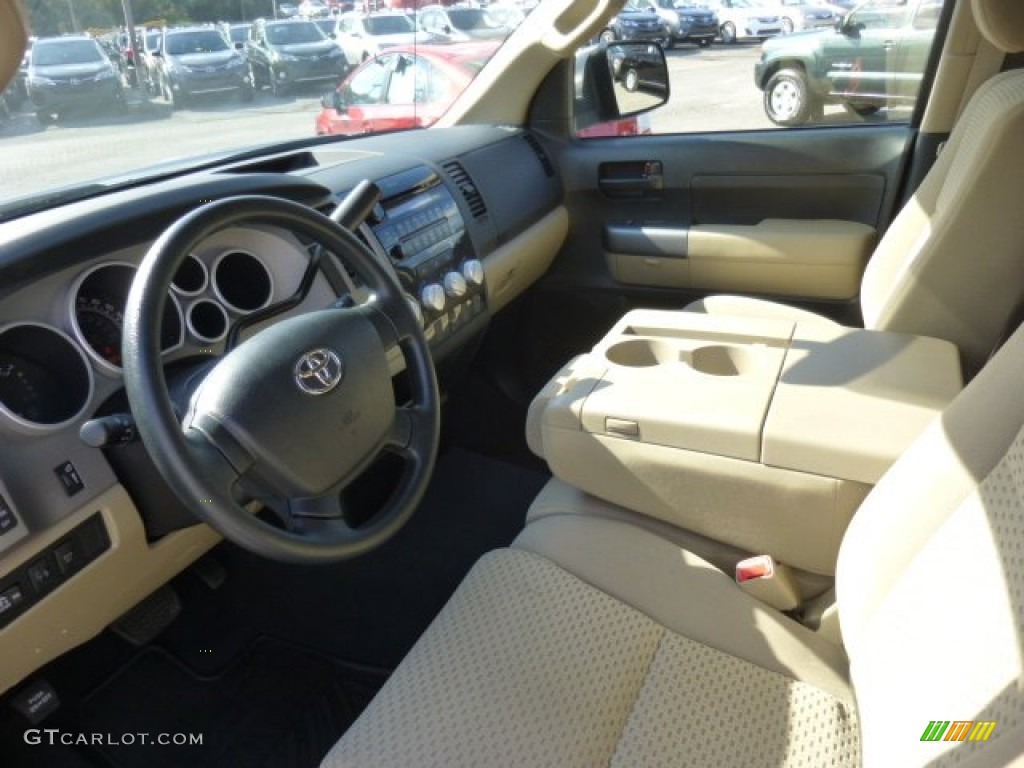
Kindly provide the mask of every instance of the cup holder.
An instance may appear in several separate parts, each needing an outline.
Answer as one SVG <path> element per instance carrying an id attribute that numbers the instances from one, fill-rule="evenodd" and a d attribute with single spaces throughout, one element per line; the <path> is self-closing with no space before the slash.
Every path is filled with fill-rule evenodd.
<path id="1" fill-rule="evenodd" d="M 736 376 L 753 372 L 759 366 L 759 359 L 756 353 L 744 347 L 721 345 L 711 345 L 696 348 L 691 353 L 689 362 L 693 369 L 704 374 L 719 376 Z"/>
<path id="2" fill-rule="evenodd" d="M 640 338 L 618 342 L 607 349 L 606 356 L 609 361 L 618 365 L 629 367 L 650 367 L 679 361 L 680 355 L 677 347 L 665 341 L 653 339 Z"/>

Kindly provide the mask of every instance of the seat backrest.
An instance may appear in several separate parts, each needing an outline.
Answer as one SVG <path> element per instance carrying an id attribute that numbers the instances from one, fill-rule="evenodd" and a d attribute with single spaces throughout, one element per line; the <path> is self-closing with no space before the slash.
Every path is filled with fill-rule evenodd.
<path id="1" fill-rule="evenodd" d="M 860 713 L 864 766 L 942 765 L 953 759 L 955 749 L 975 753 L 980 765 L 1005 765 L 1005 757 L 986 759 L 986 750 L 1012 748 L 1024 755 L 1024 740 L 1018 726 L 1024 726 L 1023 657 L 1024 644 L 1024 330 L 1023 326 L 936 421 L 889 470 L 855 514 L 840 549 L 836 580 L 840 624 Z M 997 722 L 987 742 L 921 741 L 931 722 L 949 723 L 940 734 L 971 735 L 975 726 L 954 728 L 954 723 Z"/>
<path id="2" fill-rule="evenodd" d="M 939 337 L 958 345 L 967 371 L 980 369 L 1024 297 L 1024 70 L 1010 70 L 991 79 L 980 88 L 965 109 L 935 164 L 882 238 L 865 271 L 860 291 L 865 327 Z M 971 0 L 976 22 L 983 35 L 999 49 L 1009 53 L 1024 50 L 1024 3 L 1019 0 Z"/>

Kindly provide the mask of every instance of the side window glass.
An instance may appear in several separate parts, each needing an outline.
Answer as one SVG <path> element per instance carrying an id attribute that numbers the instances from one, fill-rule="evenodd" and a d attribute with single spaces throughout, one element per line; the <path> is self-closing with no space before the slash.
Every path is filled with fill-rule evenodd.
<path id="1" fill-rule="evenodd" d="M 895 0 L 877 0 L 862 6 L 849 15 L 847 24 L 851 30 L 861 31 L 870 30 L 886 30 L 903 28 L 906 24 L 908 15 L 908 8 L 906 2 L 895 2 Z"/>
<path id="2" fill-rule="evenodd" d="M 416 89 L 417 68 L 412 57 L 399 55 L 388 85 L 386 102 L 393 105 L 412 104 L 416 101 L 415 97 Z"/>
<path id="3" fill-rule="evenodd" d="M 671 94 L 668 103 L 648 113 L 623 119 L 615 127 L 580 132 L 581 138 L 615 135 L 692 133 L 908 122 L 913 113 L 945 4 L 954 0 L 866 0 L 851 12 L 825 3 L 776 0 L 773 4 L 752 0 L 695 0 L 658 6 L 657 21 L 642 27 L 624 13 L 610 19 L 591 43 L 653 39 L 665 48 Z M 783 22 L 799 12 L 802 32 L 785 35 Z"/>
<path id="4" fill-rule="evenodd" d="M 350 80 L 345 96 L 348 103 L 355 105 L 367 105 L 380 104 L 384 99 L 391 68 L 392 57 L 378 57 Z"/>
<path id="5" fill-rule="evenodd" d="M 933 31 L 936 29 L 943 8 L 941 0 L 924 0 L 915 15 L 913 22 L 913 26 L 915 30 L 928 30 Z"/>

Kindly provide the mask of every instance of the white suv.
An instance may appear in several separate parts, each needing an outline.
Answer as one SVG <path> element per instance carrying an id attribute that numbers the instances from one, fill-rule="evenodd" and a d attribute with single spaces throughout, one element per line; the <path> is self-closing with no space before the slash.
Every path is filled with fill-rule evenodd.
<path id="1" fill-rule="evenodd" d="M 723 43 L 733 43 L 738 40 L 763 39 L 779 34 L 783 31 L 781 16 L 778 6 L 769 6 L 756 3 L 751 0 L 703 0 L 702 5 L 715 10 L 719 21 L 719 35 Z"/>

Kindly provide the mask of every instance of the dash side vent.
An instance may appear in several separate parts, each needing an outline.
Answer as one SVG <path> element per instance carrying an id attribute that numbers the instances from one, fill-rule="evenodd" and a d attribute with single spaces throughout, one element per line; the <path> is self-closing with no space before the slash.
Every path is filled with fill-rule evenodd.
<path id="1" fill-rule="evenodd" d="M 546 176 L 550 178 L 554 176 L 555 172 L 553 164 L 536 137 L 529 133 L 524 133 L 523 138 L 533 150 L 542 166 Z"/>
<path id="2" fill-rule="evenodd" d="M 442 166 L 448 176 L 458 189 L 468 206 L 473 218 L 478 219 L 487 214 L 487 207 L 479 190 L 461 163 L 455 160 L 446 162 Z"/>

